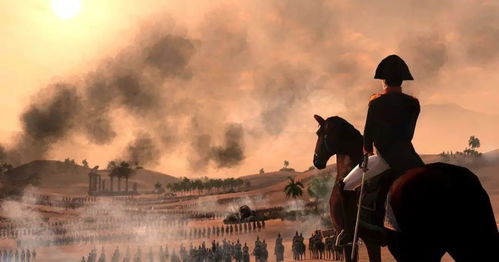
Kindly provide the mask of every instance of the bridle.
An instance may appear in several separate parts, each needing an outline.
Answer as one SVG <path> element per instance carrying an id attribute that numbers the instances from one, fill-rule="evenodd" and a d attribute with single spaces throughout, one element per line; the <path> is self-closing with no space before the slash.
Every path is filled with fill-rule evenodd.
<path id="1" fill-rule="evenodd" d="M 325 134 L 323 140 L 323 144 L 326 150 L 326 154 L 327 153 L 331 155 L 335 154 L 334 153 L 330 146 L 329 146 L 327 138 L 327 134 Z"/>
<path id="2" fill-rule="evenodd" d="M 322 144 L 323 145 L 325 149 L 327 154 L 332 156 L 333 154 L 334 156 L 334 152 L 328 142 L 327 135 L 328 134 L 324 134 Z M 324 126 L 322 127 L 325 131 L 327 128 L 327 123 L 324 123 Z M 317 152 L 314 154 L 316 158 L 317 156 L 318 158 L 318 154 Z"/>

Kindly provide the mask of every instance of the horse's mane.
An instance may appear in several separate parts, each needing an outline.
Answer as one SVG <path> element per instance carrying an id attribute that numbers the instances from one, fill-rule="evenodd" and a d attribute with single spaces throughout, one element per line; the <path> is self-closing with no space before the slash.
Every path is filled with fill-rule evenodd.
<path id="1" fill-rule="evenodd" d="M 362 134 L 351 124 L 346 120 L 338 116 L 333 116 L 326 119 L 326 122 L 328 122 L 328 124 L 332 124 L 336 126 L 336 127 L 340 127 L 337 129 L 341 131 L 343 138 L 351 137 L 352 138 L 358 137 L 362 137 Z"/>
<path id="2" fill-rule="evenodd" d="M 329 127 L 329 125 L 332 127 L 328 128 L 331 132 L 327 135 L 331 135 L 334 139 L 336 144 L 337 154 L 346 154 L 350 156 L 354 162 L 356 164 L 360 162 L 362 158 L 363 136 L 354 126 L 344 119 L 338 116 L 335 116 L 327 118 L 326 122 Z"/>

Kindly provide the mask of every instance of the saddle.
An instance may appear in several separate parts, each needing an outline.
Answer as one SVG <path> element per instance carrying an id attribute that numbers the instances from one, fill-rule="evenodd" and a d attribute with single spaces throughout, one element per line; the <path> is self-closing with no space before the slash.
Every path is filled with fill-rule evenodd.
<path id="1" fill-rule="evenodd" d="M 380 242 L 380 245 L 385 245 L 385 231 L 384 227 L 385 215 L 385 204 L 390 187 L 393 183 L 401 174 L 391 169 L 389 169 L 365 181 L 364 188 L 364 192 L 362 201 L 359 225 L 364 239 L 368 238 L 373 241 Z M 343 198 L 345 203 L 344 208 L 345 220 L 349 222 L 345 225 L 350 229 L 345 229 L 342 233 L 338 243 L 341 244 L 346 244 L 350 242 L 352 237 L 358 198 L 360 194 L 360 187 L 356 187 L 355 191 L 347 190 L 341 190 Z"/>
<path id="2" fill-rule="evenodd" d="M 385 209 L 385 205 L 389 189 L 393 183 L 400 175 L 399 173 L 389 169 L 380 174 L 380 175 L 373 178 L 366 182 L 364 186 L 364 193 L 361 207 L 360 220 L 359 222 L 362 227 L 371 231 L 380 232 L 380 233 L 384 232 Z"/>

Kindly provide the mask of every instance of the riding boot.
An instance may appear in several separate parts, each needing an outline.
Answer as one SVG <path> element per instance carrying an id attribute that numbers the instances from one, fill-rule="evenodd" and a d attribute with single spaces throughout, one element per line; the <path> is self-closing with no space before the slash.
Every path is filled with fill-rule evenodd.
<path id="1" fill-rule="evenodd" d="M 378 244 L 384 247 L 387 243 L 386 231 L 384 227 L 385 205 L 388 191 L 393 183 L 402 173 L 392 169 L 387 171 L 386 171 L 377 177 L 366 183 L 366 185 L 363 202 L 363 216 L 359 223 L 359 230 L 363 236 L 363 240 Z"/>
<path id="2" fill-rule="evenodd" d="M 344 190 L 344 183 L 340 180 L 340 192 L 342 196 L 343 200 L 343 213 L 344 229 L 340 232 L 339 237 L 337 241 L 338 245 L 347 245 L 347 244 L 351 245 L 353 241 L 355 226 L 356 217 L 357 201 L 357 192 L 355 191 Z"/>

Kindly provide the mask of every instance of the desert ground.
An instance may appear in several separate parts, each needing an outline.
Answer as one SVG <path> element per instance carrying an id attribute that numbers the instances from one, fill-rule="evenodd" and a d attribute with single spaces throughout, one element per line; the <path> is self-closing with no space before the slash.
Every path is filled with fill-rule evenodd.
<path id="1" fill-rule="evenodd" d="M 39 178 L 37 185 L 24 188 L 21 197 L 3 199 L 0 217 L 3 228 L 0 232 L 17 231 L 17 235 L 7 236 L 3 233 L 0 243 L 0 250 L 30 249 L 37 251 L 36 259 L 30 261 L 47 261 L 56 262 L 81 261 L 82 257 L 87 258 L 91 250 L 95 247 L 99 258 L 104 249 L 106 261 L 110 261 L 114 251 L 118 246 L 122 257 L 128 247 L 133 258 L 140 246 L 143 261 L 149 261 L 149 255 L 153 254 L 153 261 L 159 261 L 159 249 L 167 246 L 171 254 L 174 250 L 178 254 L 181 245 L 188 248 L 192 244 L 199 247 L 204 241 L 209 248 L 213 240 L 221 242 L 225 239 L 230 242 L 239 241 L 243 244 L 247 242 L 250 252 L 254 249 L 256 237 L 267 242 L 270 261 L 277 261 L 274 252 L 275 241 L 278 234 L 282 235 L 285 248 L 284 261 L 293 261 L 292 252 L 292 239 L 295 232 L 302 233 L 308 247 L 308 239 L 315 230 L 328 230 L 327 226 L 319 215 L 304 215 L 303 211 L 312 198 L 305 189 L 302 197 L 295 199 L 287 198 L 283 192 L 289 177 L 302 182 L 306 188 L 312 179 L 320 174 L 335 175 L 335 165 L 328 166 L 325 170 L 311 170 L 303 172 L 282 171 L 246 176 L 240 178 L 251 183 L 243 189 L 233 193 L 211 194 L 206 193 L 199 195 L 194 192 L 172 196 L 151 193 L 156 182 L 167 184 L 181 180 L 172 176 L 146 170 L 141 170 L 129 180 L 138 184 L 140 194 L 132 197 L 119 197 L 99 196 L 90 198 L 86 195 L 89 169 L 81 166 L 68 168 L 60 161 L 36 161 L 15 169 L 11 172 L 21 178 L 34 172 Z M 265 225 L 251 230 L 239 230 L 223 234 L 215 234 L 214 228 L 228 227 L 222 221 L 227 215 L 236 212 L 241 205 L 247 205 L 254 210 L 266 210 L 277 209 L 287 211 L 298 211 L 294 219 L 270 219 L 265 221 Z M 470 165 L 469 168 L 478 176 L 489 195 L 498 221 L 499 203 L 499 180 L 497 176 L 499 169 L 499 150 L 483 154 L 484 161 L 477 165 Z M 80 198 L 85 200 L 82 205 L 71 208 L 57 205 L 55 199 Z M 82 238 L 90 236 L 94 239 L 74 241 L 64 239 L 47 247 L 46 241 L 60 239 L 64 236 L 75 238 Z M 360 261 L 368 261 L 365 247 L 360 244 Z M 383 261 L 395 261 L 387 249 L 383 248 Z M 429 155 L 423 157 L 427 163 L 439 161 L 439 156 Z M 53 202 L 40 204 L 39 197 L 48 196 Z M 307 251 L 305 260 L 314 261 L 318 259 L 312 259 Z M 442 261 L 454 261 L 447 254 Z M 252 255 L 251 262 L 256 259 Z"/>

